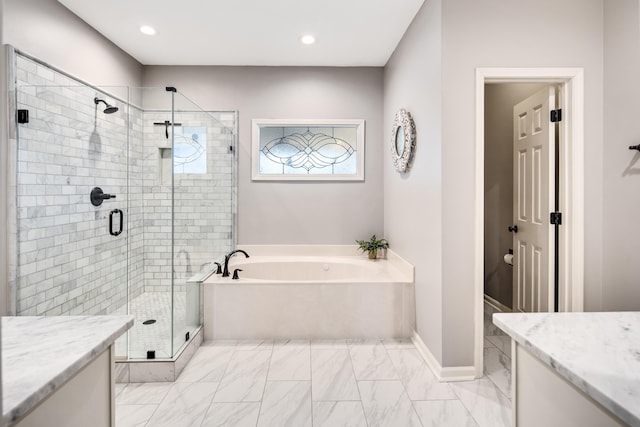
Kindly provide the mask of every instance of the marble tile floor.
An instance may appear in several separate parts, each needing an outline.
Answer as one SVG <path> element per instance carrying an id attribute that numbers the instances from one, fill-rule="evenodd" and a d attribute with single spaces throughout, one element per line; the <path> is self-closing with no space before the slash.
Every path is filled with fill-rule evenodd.
<path id="1" fill-rule="evenodd" d="M 349 340 L 321 341 L 290 340 L 286 341 L 215 341 L 203 343 L 175 383 L 116 384 L 116 427 L 209 426 L 261 426 L 324 427 L 359 426 L 368 427 L 387 426 L 391 427 L 462 426 L 496 427 L 511 426 L 511 402 L 504 392 L 489 376 L 473 381 L 440 384 L 409 340 Z"/>
<path id="2" fill-rule="evenodd" d="M 491 320 L 491 316 L 496 310 L 490 305 L 485 303 L 485 308 L 484 329 L 485 333 L 484 338 L 484 371 L 485 377 L 495 384 L 502 393 L 507 397 L 511 397 L 511 339 L 493 324 Z"/>

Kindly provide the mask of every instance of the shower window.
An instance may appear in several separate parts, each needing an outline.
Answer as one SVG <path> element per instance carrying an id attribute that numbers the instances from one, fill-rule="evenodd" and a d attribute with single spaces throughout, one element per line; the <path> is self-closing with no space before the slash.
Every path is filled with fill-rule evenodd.
<path id="1" fill-rule="evenodd" d="M 253 121 L 252 139 L 253 137 L 252 158 L 253 180 L 364 180 L 364 120 L 264 120 L 258 119 Z"/>
<path id="2" fill-rule="evenodd" d="M 207 130 L 206 127 L 189 127 L 185 126 L 179 127 L 174 127 L 174 153 L 173 157 L 174 161 L 174 173 L 179 174 L 205 174 L 207 171 L 207 152 L 206 148 L 207 144 L 206 135 Z"/>

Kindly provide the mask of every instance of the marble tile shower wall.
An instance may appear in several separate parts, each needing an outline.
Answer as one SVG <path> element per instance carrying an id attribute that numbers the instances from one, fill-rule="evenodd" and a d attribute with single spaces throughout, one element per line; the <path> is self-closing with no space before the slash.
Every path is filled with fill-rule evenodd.
<path id="1" fill-rule="evenodd" d="M 142 237 L 126 240 L 124 234 L 115 238 L 108 233 L 109 212 L 116 208 L 125 210 L 128 195 L 134 202 L 126 223 L 132 236 L 139 236 L 142 225 L 140 207 L 135 201 L 142 191 L 140 185 L 140 163 L 136 159 L 135 147 L 141 147 L 141 141 L 129 141 L 134 151 L 127 156 L 127 107 L 121 104 L 118 113 L 106 115 L 94 105 L 93 98 L 102 94 L 95 90 L 18 54 L 16 71 L 18 108 L 27 108 L 30 114 L 30 123 L 19 125 L 17 196 L 17 269 L 16 312 L 23 315 L 98 314 L 114 312 L 127 304 L 127 293 L 138 294 L 142 291 Z M 94 186 L 101 186 L 106 192 L 116 194 L 117 198 L 95 208 L 89 202 L 89 193 Z M 132 139 L 139 138 L 141 134 L 141 112 L 132 110 L 133 126 Z M 127 194 L 129 166 L 132 180 L 131 194 Z M 128 166 L 128 158 L 135 160 Z M 130 278 L 131 288 L 126 286 Z"/>
<path id="2" fill-rule="evenodd" d="M 196 273 L 206 264 L 222 258 L 224 254 L 232 249 L 233 241 L 232 236 L 234 219 L 232 210 L 233 166 L 229 148 L 234 142 L 233 129 L 236 115 L 231 112 L 220 112 L 211 114 L 200 112 L 175 112 L 174 121 L 184 127 L 206 127 L 206 173 L 176 173 L 171 180 L 171 140 L 166 137 L 164 126 L 153 125 L 153 123 L 172 119 L 169 112 L 145 112 L 143 169 L 145 246 L 144 278 L 145 292 L 168 292 L 171 288 L 172 270 L 166 266 L 171 266 L 171 210 L 174 209 L 174 251 L 175 291 L 185 292 L 186 279 Z M 172 203 L 172 184 L 174 190 Z"/>
<path id="3" fill-rule="evenodd" d="M 128 208 L 126 224 L 128 228 L 129 250 L 129 302 L 144 292 L 144 215 L 142 178 L 143 174 L 143 164 L 142 160 L 144 151 L 143 142 L 144 114 L 142 110 L 129 106 L 130 114 L 129 173 L 128 202 Z"/>
<path id="4" fill-rule="evenodd" d="M 164 127 L 154 126 L 153 122 L 170 119 L 170 112 L 148 112 L 116 102 L 120 111 L 107 115 L 94 105 L 93 98 L 101 93 L 28 58 L 16 55 L 18 107 L 30 110 L 30 123 L 18 125 L 18 176 L 15 190 L 17 207 L 14 243 L 18 254 L 12 274 L 17 315 L 101 314 L 126 311 L 126 302 L 148 291 L 171 291 L 171 212 L 172 206 L 171 183 L 170 143 L 165 136 Z M 174 179 L 174 263 L 177 291 L 184 291 L 186 278 L 199 271 L 203 264 L 219 259 L 232 248 L 234 216 L 232 207 L 233 175 L 232 156 L 227 153 L 234 140 L 235 113 L 231 112 L 205 113 L 204 112 L 176 113 L 175 120 L 186 126 L 206 127 L 207 172 L 203 174 L 177 174 Z M 108 235 L 109 212 L 115 208 L 124 210 L 126 234 L 116 237 Z M 89 194 L 94 185 L 118 196 L 96 208 L 89 203 Z"/>

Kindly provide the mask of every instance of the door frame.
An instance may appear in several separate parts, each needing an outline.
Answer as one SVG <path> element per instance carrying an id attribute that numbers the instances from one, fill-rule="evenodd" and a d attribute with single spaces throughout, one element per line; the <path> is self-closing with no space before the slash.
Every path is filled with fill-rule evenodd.
<path id="1" fill-rule="evenodd" d="M 583 312 L 584 280 L 584 104 L 584 68 L 575 67 L 571 68 L 476 68 L 475 85 L 476 114 L 475 157 L 476 186 L 475 190 L 474 283 L 474 364 L 477 378 L 483 375 L 484 269 L 484 205 L 485 143 L 484 139 L 485 101 L 485 83 L 542 83 L 561 86 L 559 104 L 563 111 L 563 125 L 559 134 L 560 147 L 558 160 L 560 168 L 559 179 L 559 206 L 563 216 L 560 230 L 558 258 L 560 268 L 559 281 L 559 311 Z"/>

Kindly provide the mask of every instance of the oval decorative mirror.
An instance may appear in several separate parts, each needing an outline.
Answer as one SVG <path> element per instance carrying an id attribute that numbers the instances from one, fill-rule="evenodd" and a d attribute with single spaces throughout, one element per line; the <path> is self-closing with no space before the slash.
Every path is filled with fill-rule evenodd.
<path id="1" fill-rule="evenodd" d="M 395 116 L 392 131 L 392 145 L 391 149 L 394 166 L 397 171 L 401 173 L 408 171 L 412 160 L 416 142 L 415 129 L 415 125 L 410 113 L 404 109 L 400 109 Z"/>
<path id="2" fill-rule="evenodd" d="M 399 126 L 395 135 L 395 147 L 396 155 L 401 157 L 402 153 L 403 155 L 405 142 L 404 141 L 405 135 L 404 130 L 402 126 Z"/>

